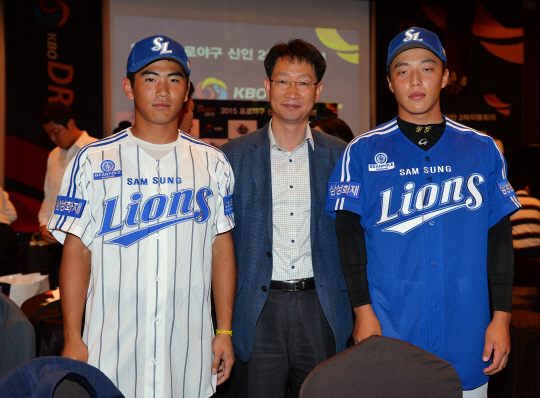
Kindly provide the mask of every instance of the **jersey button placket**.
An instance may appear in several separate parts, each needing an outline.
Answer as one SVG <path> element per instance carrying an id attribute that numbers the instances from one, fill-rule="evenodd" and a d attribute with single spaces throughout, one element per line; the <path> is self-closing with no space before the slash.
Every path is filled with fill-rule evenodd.
<path id="1" fill-rule="evenodd" d="M 442 283 L 440 279 L 441 275 L 441 271 L 438 265 L 438 258 L 440 250 L 440 237 L 437 230 L 435 219 L 427 219 L 422 225 L 422 235 L 423 269 L 425 276 L 425 283 L 423 305 L 427 307 L 426 317 L 423 321 L 427 331 L 427 346 L 431 348 L 432 352 L 436 353 L 441 341 L 441 335 L 443 323 L 439 316 L 440 312 L 433 306 L 438 301 Z M 424 173 L 422 185 L 432 183 L 435 177 L 430 174 L 430 167 L 433 163 L 432 158 L 424 154 L 421 160 L 422 172 Z M 422 210 L 422 213 L 425 217 L 433 208 Z M 424 200 L 428 201 L 427 196 Z"/>
<path id="2" fill-rule="evenodd" d="M 165 324 L 162 320 L 163 316 L 167 309 L 167 273 L 166 259 L 170 252 L 167 238 L 170 230 L 174 230 L 174 226 L 170 228 L 162 230 L 153 234 L 148 242 L 154 248 L 147 251 L 154 254 L 155 258 L 149 260 L 152 265 L 149 268 L 150 275 L 149 282 L 149 292 L 148 309 L 149 315 L 147 319 L 147 328 L 151 330 L 151 346 L 152 364 L 160 369 L 164 366 L 160 356 L 165 350 L 161 336 L 163 336 Z M 152 183 L 154 193 L 150 196 L 161 195 L 169 196 L 171 190 L 169 186 L 174 184 L 167 184 L 167 176 L 174 174 L 168 170 L 168 168 L 163 166 L 160 161 L 156 161 L 151 169 L 151 175 L 158 177 L 155 185 L 153 180 Z M 151 221 L 148 225 L 153 225 L 165 221 L 168 205 L 171 198 L 167 198 L 167 202 L 163 214 L 156 219 Z M 164 179 L 165 183 L 161 183 Z"/>
<path id="3" fill-rule="evenodd" d="M 161 173 L 161 167 L 159 165 L 160 162 L 159 161 L 157 162 L 158 166 L 156 168 L 158 182 L 157 184 L 156 191 L 159 193 L 161 193 L 161 176 L 160 171 Z"/>
<path id="4" fill-rule="evenodd" d="M 443 241 L 442 228 L 444 217 L 443 215 L 429 221 L 424 238 L 425 245 L 424 249 L 427 257 L 426 271 L 427 275 L 427 297 L 429 325 L 429 332 L 430 340 L 429 345 L 435 355 L 442 355 L 441 350 L 443 346 L 444 330 L 443 310 L 442 305 L 445 293 L 444 266 L 441 256 L 442 255 L 440 246 Z M 438 182 L 438 178 L 433 179 Z M 432 212 L 433 209 L 427 210 Z"/>

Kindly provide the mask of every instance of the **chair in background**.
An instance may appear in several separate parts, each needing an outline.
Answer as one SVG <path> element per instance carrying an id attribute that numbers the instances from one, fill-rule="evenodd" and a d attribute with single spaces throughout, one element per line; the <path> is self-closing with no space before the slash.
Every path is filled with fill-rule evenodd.
<path id="1" fill-rule="evenodd" d="M 0 379 L 0 395 L 3 398 L 18 397 L 77 398 L 95 397 L 100 398 L 124 398 L 123 394 L 119 391 L 110 379 L 98 369 L 86 363 L 62 357 L 41 357 L 25 363 Z"/>
<path id="2" fill-rule="evenodd" d="M 372 336 L 367 339 L 320 364 L 309 374 L 304 383 L 300 392 L 300 398 L 361 398 L 365 397 L 374 398 L 380 397 L 389 398 L 412 398 L 425 397 L 458 398 L 462 397 L 462 389 L 461 382 L 457 373 L 451 364 L 422 349 L 402 341 L 378 336 Z"/>
<path id="3" fill-rule="evenodd" d="M 9 372 L 21 364 L 31 359 L 35 358 L 35 340 L 34 329 L 20 308 L 4 294 L 0 293 L 0 377 Z"/>

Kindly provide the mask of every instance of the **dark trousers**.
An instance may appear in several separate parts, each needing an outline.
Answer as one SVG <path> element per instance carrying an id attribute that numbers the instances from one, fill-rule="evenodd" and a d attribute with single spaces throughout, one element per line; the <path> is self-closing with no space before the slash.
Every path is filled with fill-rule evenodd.
<path id="1" fill-rule="evenodd" d="M 235 363 L 238 398 L 271 398 L 298 397 L 301 386 L 304 380 L 315 366 L 336 354 L 334 336 L 320 306 L 315 289 L 296 292 L 285 292 L 271 289 L 256 326 L 254 347 L 249 362 L 242 362 L 237 358 Z"/>

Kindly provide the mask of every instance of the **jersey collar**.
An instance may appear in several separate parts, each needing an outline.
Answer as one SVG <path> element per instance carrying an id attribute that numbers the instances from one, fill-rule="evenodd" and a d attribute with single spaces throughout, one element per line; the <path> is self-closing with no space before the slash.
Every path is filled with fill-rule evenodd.
<path id="1" fill-rule="evenodd" d="M 313 138 L 309 124 L 307 124 L 306 127 L 305 138 L 303 142 L 299 146 L 303 145 L 306 141 L 308 141 L 312 148 L 313 149 L 314 149 L 314 145 Z M 268 131 L 270 142 L 270 146 L 271 148 L 275 146 L 280 149 L 281 149 L 277 143 L 274 136 L 272 129 L 272 121 L 271 119 L 268 127 Z"/>

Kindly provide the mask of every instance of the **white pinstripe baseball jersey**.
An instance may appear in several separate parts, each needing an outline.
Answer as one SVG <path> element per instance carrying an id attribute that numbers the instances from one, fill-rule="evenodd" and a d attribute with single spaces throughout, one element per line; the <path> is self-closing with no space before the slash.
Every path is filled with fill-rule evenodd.
<path id="1" fill-rule="evenodd" d="M 131 132 L 127 129 L 120 133 L 84 147 L 71 162 L 65 174 L 55 211 L 47 226 L 61 243 L 67 232 L 78 236 L 91 251 L 91 277 L 88 291 L 83 339 L 89 349 L 89 363 L 101 369 L 127 397 L 207 397 L 215 393 L 216 377 L 211 375 L 213 331 L 210 304 L 212 244 L 216 235 L 230 230 L 234 225 L 232 209 L 233 174 L 226 157 L 217 149 L 180 132 L 175 149 L 159 160 L 155 160 L 133 142 Z"/>
<path id="2" fill-rule="evenodd" d="M 487 247 L 488 229 L 521 206 L 507 180 L 505 159 L 492 138 L 446 118 L 446 129 L 439 141 L 427 151 L 420 149 L 399 130 L 396 119 L 358 137 L 349 144 L 332 174 L 326 204 L 326 211 L 332 216 L 336 210 L 347 210 L 361 215 L 361 222 L 366 234 L 367 272 L 372 306 L 381 324 L 383 336 L 404 340 L 451 362 L 458 373 L 465 390 L 476 388 L 489 380 L 482 372 L 487 365 L 482 361 L 485 332 L 490 320 L 487 272 Z"/>

